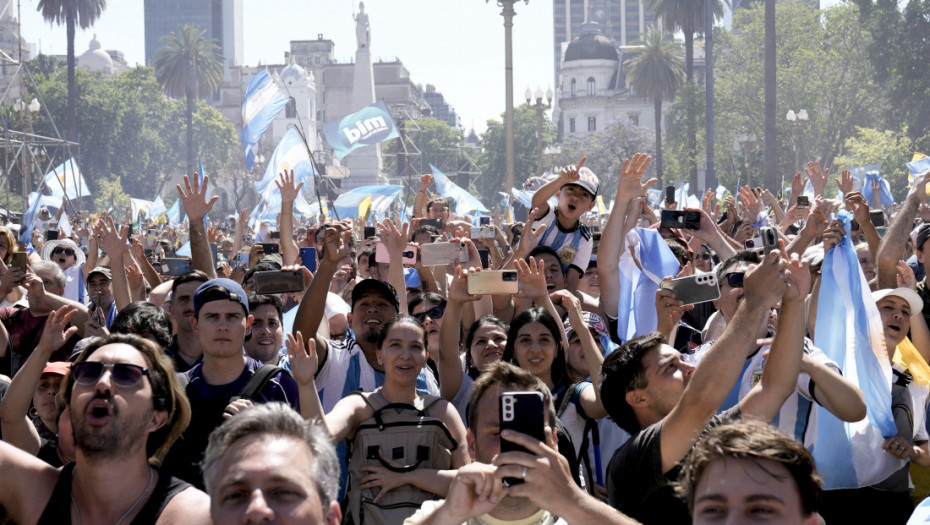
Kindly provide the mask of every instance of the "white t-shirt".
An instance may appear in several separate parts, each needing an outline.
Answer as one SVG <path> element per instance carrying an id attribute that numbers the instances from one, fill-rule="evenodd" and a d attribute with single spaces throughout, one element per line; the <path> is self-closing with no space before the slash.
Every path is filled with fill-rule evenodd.
<path id="1" fill-rule="evenodd" d="M 484 515 L 467 520 L 461 525 L 568 525 L 564 519 L 554 516 L 547 511 L 541 510 L 529 517 L 518 520 L 502 520 L 494 518 L 488 515 Z M 434 510 L 440 506 L 444 500 L 428 500 L 423 503 L 420 509 L 404 521 L 404 525 L 414 525 L 420 523 L 426 518 L 432 514 Z"/>

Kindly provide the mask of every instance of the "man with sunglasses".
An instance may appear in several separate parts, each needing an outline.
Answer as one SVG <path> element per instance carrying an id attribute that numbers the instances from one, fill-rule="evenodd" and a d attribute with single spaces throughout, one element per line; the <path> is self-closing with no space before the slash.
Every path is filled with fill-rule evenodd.
<path id="1" fill-rule="evenodd" d="M 810 339 L 805 338 L 803 355 L 794 394 L 787 399 L 779 412 L 777 424 L 778 428 L 808 446 L 813 446 L 816 440 L 817 419 L 813 404 L 818 403 L 843 421 L 857 421 L 865 417 L 865 405 L 863 395 L 857 387 L 842 376 L 838 366 L 819 349 L 815 347 Z M 728 323 L 732 320 L 739 305 L 744 299 L 743 279 L 746 274 L 761 263 L 761 258 L 756 251 L 744 250 L 736 253 L 721 264 L 718 270 L 718 281 L 720 285 L 720 298 L 714 302 L 722 318 Z M 752 331 L 757 341 L 755 349 L 746 359 L 743 372 L 719 410 L 724 411 L 737 404 L 760 380 L 771 344 L 771 339 L 776 333 L 778 315 L 774 308 Z M 695 350 L 692 361 L 698 363 L 712 341 Z"/>
<path id="2" fill-rule="evenodd" d="M 253 320 L 245 292 L 239 284 L 229 279 L 210 279 L 198 287 L 193 298 L 194 315 L 191 321 L 195 336 L 199 338 L 203 351 L 203 359 L 185 373 L 188 383 L 185 390 L 191 405 L 193 417 L 190 425 L 166 457 L 165 468 L 174 475 L 198 487 L 203 487 L 200 466 L 210 433 L 227 418 L 252 405 L 253 400 L 257 402 L 281 401 L 299 410 L 298 385 L 288 373 L 282 370 L 275 371 L 250 399 L 238 399 L 239 395 L 264 363 L 247 356 L 243 350 L 245 339 L 252 327 Z"/>
<path id="3" fill-rule="evenodd" d="M 58 470 L 6 443 L 0 443 L 0 503 L 14 523 L 58 524 L 63 523 L 176 523 L 209 524 L 209 497 L 158 468 L 165 453 L 189 421 L 190 410 L 169 360 L 154 343 L 130 335 L 113 335 L 91 343 L 74 364 L 62 385 L 65 408 L 70 414 L 76 446 L 75 461 Z M 59 344 L 73 328 L 58 334 Z"/>

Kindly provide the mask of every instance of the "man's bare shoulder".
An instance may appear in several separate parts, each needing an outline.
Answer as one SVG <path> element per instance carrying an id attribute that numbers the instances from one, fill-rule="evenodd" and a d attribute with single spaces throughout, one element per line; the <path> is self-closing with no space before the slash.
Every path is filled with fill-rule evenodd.
<path id="1" fill-rule="evenodd" d="M 212 523 L 210 516 L 210 499 L 208 495 L 195 487 L 189 487 L 173 497 L 167 505 L 157 521 L 157 525 L 208 525 Z"/>

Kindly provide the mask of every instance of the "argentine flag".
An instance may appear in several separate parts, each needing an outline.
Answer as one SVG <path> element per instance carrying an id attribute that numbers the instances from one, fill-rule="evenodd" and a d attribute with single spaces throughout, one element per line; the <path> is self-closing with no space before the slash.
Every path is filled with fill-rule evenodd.
<path id="1" fill-rule="evenodd" d="M 655 308 L 655 295 L 659 288 L 659 284 L 664 277 L 673 277 L 678 273 L 679 263 L 661 235 L 657 230 L 641 228 L 636 228 L 627 233 L 624 249 L 619 262 L 620 293 L 618 303 L 618 336 L 624 342 L 655 330 L 657 326 L 657 316 Z"/>
<path id="2" fill-rule="evenodd" d="M 882 481 L 904 465 L 904 461 L 881 450 L 884 438 L 896 435 L 891 396 L 892 374 L 891 363 L 885 345 L 883 323 L 860 266 L 850 236 L 850 214 L 840 211 L 837 218 L 845 224 L 846 234 L 842 241 L 825 255 L 822 268 L 822 279 L 818 303 L 815 345 L 840 367 L 843 376 L 857 385 L 864 394 L 867 407 L 867 418 L 855 423 L 842 422 L 821 406 L 817 405 L 817 439 L 812 452 L 827 490 L 866 487 Z"/>
<path id="3" fill-rule="evenodd" d="M 44 176 L 44 183 L 51 195 L 59 197 L 65 196 L 69 199 L 77 199 L 81 197 L 90 197 L 91 193 L 81 173 L 76 161 L 72 157 Z"/>
<path id="4" fill-rule="evenodd" d="M 267 71 L 263 70 L 256 74 L 249 83 L 242 105 L 242 124 L 241 139 L 244 151 L 247 170 L 251 172 L 254 162 L 254 148 L 265 131 L 288 102 L 287 97 L 280 91 Z"/>
<path id="5" fill-rule="evenodd" d="M 304 183 L 303 191 L 312 191 L 314 186 L 314 170 L 307 147 L 296 128 L 290 127 L 280 141 L 268 162 L 265 173 L 262 179 L 254 183 L 255 192 L 263 196 L 270 187 L 278 190 L 275 181 L 280 173 L 292 170 L 294 171 L 295 184 Z"/>
<path id="6" fill-rule="evenodd" d="M 35 221 L 40 208 L 44 206 L 49 209 L 49 213 L 55 213 L 63 204 L 63 199 L 60 197 L 43 195 L 36 192 L 31 192 L 28 197 L 28 208 L 22 219 L 19 240 L 26 245 L 31 245 L 31 235 L 35 225 Z"/>
<path id="7" fill-rule="evenodd" d="M 340 218 L 359 217 L 359 205 L 367 198 L 371 198 L 371 212 L 383 214 L 387 212 L 392 204 L 398 199 L 403 188 L 399 185 L 375 185 L 358 187 L 341 194 L 332 204 Z"/>
<path id="8" fill-rule="evenodd" d="M 452 199 L 456 202 L 455 213 L 462 215 L 477 211 L 487 213 L 489 210 L 476 198 L 470 194 L 464 189 L 452 182 L 447 176 L 430 163 L 432 174 L 438 193 L 443 197 Z"/>
<path id="9" fill-rule="evenodd" d="M 895 203 L 888 181 L 882 177 L 878 171 L 870 171 L 865 174 L 864 179 L 862 184 L 865 191 L 862 192 L 869 203 L 870 208 L 877 209 L 885 205 L 889 205 Z M 873 203 L 873 196 L 872 185 L 873 181 L 878 181 L 880 189 L 880 203 Z"/>

